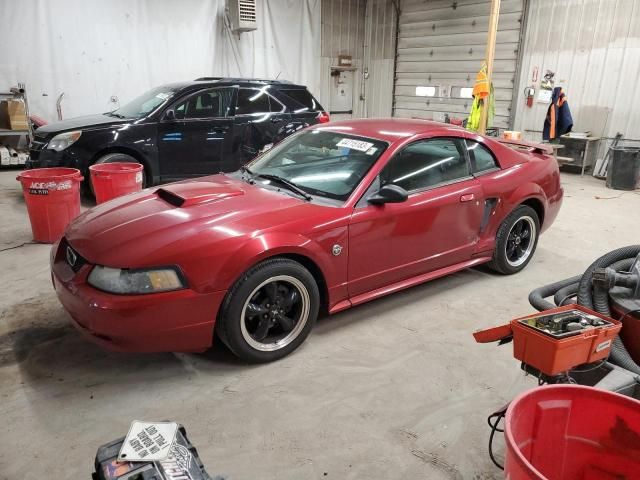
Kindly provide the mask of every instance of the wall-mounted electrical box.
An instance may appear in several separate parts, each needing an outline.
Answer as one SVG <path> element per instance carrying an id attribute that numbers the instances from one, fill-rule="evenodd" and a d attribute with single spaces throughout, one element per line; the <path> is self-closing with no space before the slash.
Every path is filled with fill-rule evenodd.
<path id="1" fill-rule="evenodd" d="M 239 33 L 257 30 L 257 19 L 256 0 L 227 0 L 227 9 L 231 26 L 231 30 L 236 33 Z"/>

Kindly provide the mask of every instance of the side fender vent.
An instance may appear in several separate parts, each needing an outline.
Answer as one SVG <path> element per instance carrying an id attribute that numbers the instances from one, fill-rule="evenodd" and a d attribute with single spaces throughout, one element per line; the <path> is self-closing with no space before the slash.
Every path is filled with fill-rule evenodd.
<path id="1" fill-rule="evenodd" d="M 487 198 L 485 201 L 483 216 L 480 228 L 480 233 L 484 232 L 489 223 L 490 218 L 498 202 L 498 198 Z"/>
<path id="2" fill-rule="evenodd" d="M 181 207 L 185 203 L 185 199 L 167 190 L 160 188 L 155 192 L 158 197 L 170 204 L 177 207 Z"/>

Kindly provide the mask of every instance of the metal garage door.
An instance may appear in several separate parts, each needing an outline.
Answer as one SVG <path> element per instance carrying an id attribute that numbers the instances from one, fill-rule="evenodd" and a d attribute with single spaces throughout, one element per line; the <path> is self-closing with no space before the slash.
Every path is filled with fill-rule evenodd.
<path id="1" fill-rule="evenodd" d="M 446 113 L 453 118 L 466 118 L 473 100 L 464 96 L 471 94 L 467 87 L 473 87 L 476 74 L 484 60 L 491 0 L 403 0 L 401 4 L 394 101 L 394 116 L 432 119 L 442 121 Z M 497 37 L 493 80 L 496 104 L 494 126 L 509 127 L 511 112 L 511 103 L 515 85 L 524 0 L 502 0 Z"/>

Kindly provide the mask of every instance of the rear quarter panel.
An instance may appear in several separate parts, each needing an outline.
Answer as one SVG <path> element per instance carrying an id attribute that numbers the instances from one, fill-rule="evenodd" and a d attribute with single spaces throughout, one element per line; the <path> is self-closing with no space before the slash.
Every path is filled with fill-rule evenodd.
<path id="1" fill-rule="evenodd" d="M 478 252 L 493 250 L 495 243 L 495 236 L 500 225 L 509 214 L 517 207 L 525 202 L 537 202 L 543 213 L 541 219 L 541 231 L 545 231 L 553 223 L 561 206 L 563 193 L 557 162 L 553 157 L 548 155 L 517 151 L 501 145 L 497 141 L 484 142 L 493 150 L 501 165 L 501 170 L 478 176 L 482 184 L 485 198 L 498 198 L 498 203 L 493 212 L 486 230 L 482 233 L 478 248 Z"/>

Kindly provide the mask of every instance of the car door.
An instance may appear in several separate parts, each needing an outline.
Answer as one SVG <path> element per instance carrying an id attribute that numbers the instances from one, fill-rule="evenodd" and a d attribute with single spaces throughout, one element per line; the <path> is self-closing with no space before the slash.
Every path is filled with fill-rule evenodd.
<path id="1" fill-rule="evenodd" d="M 234 150 L 239 152 L 240 158 L 237 167 L 251 160 L 260 153 L 287 136 L 290 116 L 281 102 L 269 94 L 269 86 L 261 88 L 239 88 L 235 112 L 234 128 L 237 133 L 236 138 L 238 145 Z"/>
<path id="2" fill-rule="evenodd" d="M 445 137 L 419 140 L 408 145 L 395 155 L 383 169 L 368 192 L 374 192 L 384 184 L 395 184 L 405 189 L 410 194 L 406 202 L 370 206 L 363 197 L 354 210 L 349 229 L 349 294 L 353 296 L 409 278 L 468 260 L 472 257 L 478 237 L 483 213 L 482 189 L 479 181 L 471 175 L 468 158 L 462 139 Z"/>
<path id="3" fill-rule="evenodd" d="M 216 173 L 224 170 L 225 153 L 229 151 L 233 136 L 233 119 L 231 115 L 231 108 L 234 97 L 235 88 L 211 88 L 197 92 L 179 100 L 166 110 L 158 125 L 158 146 L 161 181 L 167 181 Z"/>

